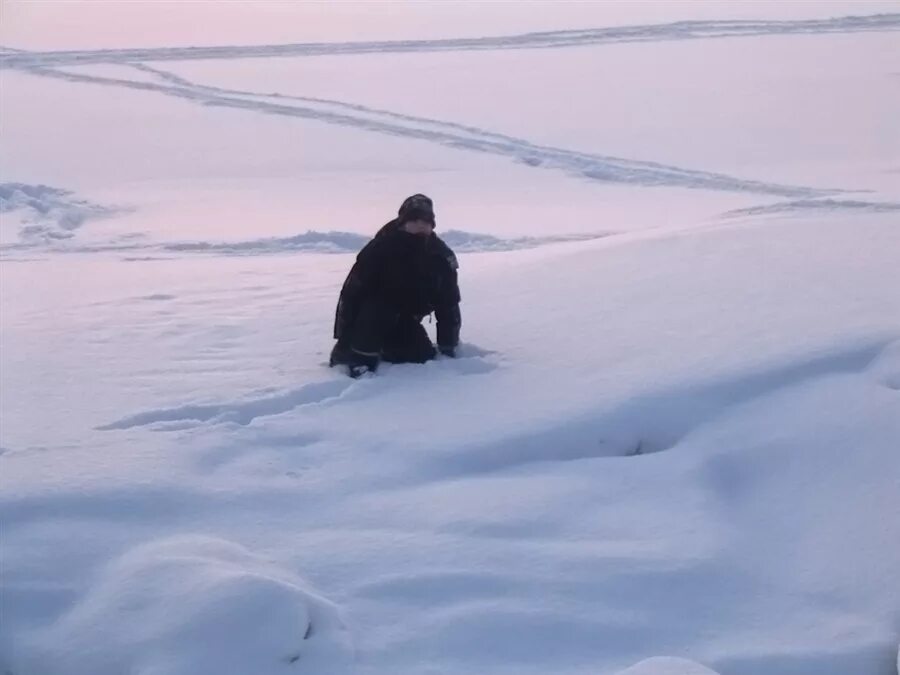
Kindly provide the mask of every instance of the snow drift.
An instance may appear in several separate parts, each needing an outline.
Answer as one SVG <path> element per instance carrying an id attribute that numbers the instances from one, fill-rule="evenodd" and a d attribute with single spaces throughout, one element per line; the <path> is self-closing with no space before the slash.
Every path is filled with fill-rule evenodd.
<path id="1" fill-rule="evenodd" d="M 107 566 L 89 592 L 51 627 L 35 638 L 23 637 L 19 647 L 24 652 L 22 663 L 10 666 L 13 673 L 78 672 L 111 675 L 123 673 L 185 675 L 207 672 L 225 675 L 273 671 L 295 663 L 304 672 L 333 672 L 337 664 L 352 662 L 346 632 L 335 606 L 309 591 L 300 579 L 263 561 L 236 544 L 203 537 L 183 537 L 140 545 Z"/>

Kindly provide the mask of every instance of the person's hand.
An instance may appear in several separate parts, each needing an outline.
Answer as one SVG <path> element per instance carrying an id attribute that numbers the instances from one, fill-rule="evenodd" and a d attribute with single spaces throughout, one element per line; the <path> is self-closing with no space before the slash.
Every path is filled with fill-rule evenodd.
<path id="1" fill-rule="evenodd" d="M 439 346 L 439 350 L 442 355 L 452 358 L 456 358 L 456 347 L 452 346 Z"/>

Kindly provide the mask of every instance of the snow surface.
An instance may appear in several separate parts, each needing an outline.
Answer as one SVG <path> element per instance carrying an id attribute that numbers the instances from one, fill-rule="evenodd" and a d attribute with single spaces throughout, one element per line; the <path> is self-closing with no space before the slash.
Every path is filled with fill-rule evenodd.
<path id="1" fill-rule="evenodd" d="M 216 23 L 229 41 L 192 40 L 147 4 L 134 5 L 147 33 L 128 45 L 85 30 L 54 36 L 54 26 L 102 24 L 104 4 L 78 4 L 42 18 L 38 4 L 10 2 L 2 27 L 0 241 L 0 668 L 2 675 L 152 675 L 316 673 L 554 673 L 572 675 L 896 675 L 900 618 L 900 154 L 897 16 L 888 3 L 610 4 L 485 5 L 480 32 L 448 5 L 397 4 L 388 27 L 364 4 L 318 5 L 322 24 L 285 22 L 286 6 L 241 29 L 221 18 L 244 11 L 234 2 Z M 355 252 L 408 194 L 422 190 L 436 198 L 439 231 L 460 254 L 464 323 L 460 359 L 396 366 L 355 382 L 326 367 L 335 298 Z"/>

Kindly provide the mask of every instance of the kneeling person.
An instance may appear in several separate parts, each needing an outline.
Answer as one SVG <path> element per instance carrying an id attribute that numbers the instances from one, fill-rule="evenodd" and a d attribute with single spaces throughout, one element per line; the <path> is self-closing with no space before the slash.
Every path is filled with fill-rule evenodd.
<path id="1" fill-rule="evenodd" d="M 436 357 L 437 352 L 420 321 L 432 312 L 436 314 L 438 351 L 448 356 L 455 356 L 461 324 L 460 299 L 457 274 L 458 264 L 454 252 L 434 233 L 435 219 L 432 200 L 419 193 L 406 199 L 400 207 L 397 218 L 386 224 L 360 252 L 342 287 L 336 311 L 334 337 L 337 341 L 331 353 L 330 366 L 347 365 L 352 378 L 376 369 L 381 359 L 395 363 L 423 363 Z"/>

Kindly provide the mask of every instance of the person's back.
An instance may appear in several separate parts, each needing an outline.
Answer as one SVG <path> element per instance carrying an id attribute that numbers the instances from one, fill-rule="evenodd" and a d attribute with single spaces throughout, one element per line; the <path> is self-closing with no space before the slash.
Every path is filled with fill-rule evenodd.
<path id="1" fill-rule="evenodd" d="M 336 312 L 334 335 L 337 342 L 332 351 L 330 365 L 347 365 L 353 378 L 366 371 L 374 371 L 380 361 L 423 363 L 435 357 L 437 353 L 421 323 L 422 318 L 432 312 L 436 313 L 438 349 L 445 355 L 455 356 L 461 322 L 456 258 L 451 249 L 434 233 L 435 221 L 432 201 L 423 195 L 414 195 L 403 202 L 396 219 L 386 224 L 360 252 L 342 288 Z"/>

